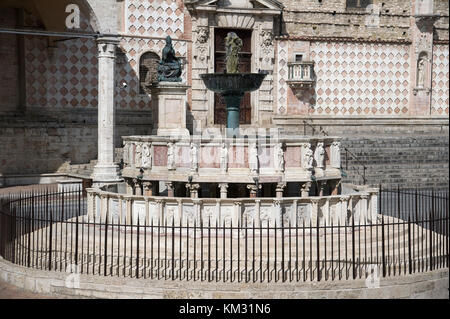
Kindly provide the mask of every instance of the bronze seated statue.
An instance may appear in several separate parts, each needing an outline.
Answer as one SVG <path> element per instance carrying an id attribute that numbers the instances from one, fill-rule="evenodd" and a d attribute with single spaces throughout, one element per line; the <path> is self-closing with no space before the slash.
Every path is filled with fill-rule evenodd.
<path id="1" fill-rule="evenodd" d="M 158 75 L 158 80 L 159 82 L 163 81 L 178 82 L 182 81 L 181 76 L 182 72 L 180 59 L 175 56 L 175 51 L 172 45 L 172 40 L 170 36 L 166 36 L 166 44 L 162 52 L 162 57 L 157 69 Z"/>

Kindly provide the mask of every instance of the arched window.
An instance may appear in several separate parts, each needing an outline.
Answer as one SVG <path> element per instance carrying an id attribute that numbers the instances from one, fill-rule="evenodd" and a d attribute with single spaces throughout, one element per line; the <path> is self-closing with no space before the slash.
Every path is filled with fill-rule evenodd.
<path id="1" fill-rule="evenodd" d="M 157 68 L 160 58 L 157 53 L 151 52 L 146 52 L 141 55 L 139 63 L 139 74 L 140 94 L 144 94 L 148 93 L 145 86 L 151 85 L 157 82 Z"/>

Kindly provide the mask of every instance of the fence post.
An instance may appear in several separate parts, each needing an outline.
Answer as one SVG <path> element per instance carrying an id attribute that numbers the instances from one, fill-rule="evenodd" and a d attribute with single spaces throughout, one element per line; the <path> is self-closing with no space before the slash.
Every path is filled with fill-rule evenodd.
<path id="1" fill-rule="evenodd" d="M 108 275 L 107 274 L 107 242 L 108 224 L 108 212 L 106 213 L 105 224 L 105 232 L 104 249 L 104 276 Z M 101 258 L 100 259 L 101 261 Z"/>
<path id="2" fill-rule="evenodd" d="M 411 246 L 411 223 L 410 216 L 408 216 L 408 247 L 409 265 L 409 274 L 412 274 L 412 263 Z"/>
<path id="3" fill-rule="evenodd" d="M 354 216 L 352 216 L 352 265 L 353 279 L 356 279 L 356 271 L 355 254 L 355 237 L 354 220 Z"/>
<path id="4" fill-rule="evenodd" d="M 386 268 L 385 251 L 385 242 L 384 219 L 384 215 L 382 215 L 382 250 L 382 263 L 383 273 L 383 277 L 386 277 Z"/>
<path id="5" fill-rule="evenodd" d="M 52 233 L 53 235 L 52 229 L 53 229 L 52 225 L 53 223 L 52 210 L 50 210 L 50 221 L 49 238 L 49 269 L 51 272 L 52 268 L 52 237 L 53 239 Z M 47 202 L 48 200 L 48 190 L 47 192 Z"/>
<path id="6" fill-rule="evenodd" d="M 429 226 L 429 243 L 430 255 L 430 270 L 433 270 L 433 240 L 434 222 L 435 202 L 435 198 L 434 187 L 432 190 L 432 206 L 430 219 Z"/>

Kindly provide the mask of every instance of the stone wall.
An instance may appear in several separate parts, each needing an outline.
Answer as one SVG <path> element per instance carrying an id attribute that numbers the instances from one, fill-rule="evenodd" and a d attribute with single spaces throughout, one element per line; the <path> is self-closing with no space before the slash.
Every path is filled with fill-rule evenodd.
<path id="1" fill-rule="evenodd" d="M 19 77 L 18 50 L 18 38 L 14 35 L 0 33 L 0 55 L 2 58 L 2 73 L 0 79 L 0 113 L 5 112 L 15 111 L 19 104 L 19 93 L 18 89 Z M 0 12 L 0 25 L 10 28 L 14 28 L 16 25 L 16 13 L 14 9 L 2 9 Z"/>
<path id="2" fill-rule="evenodd" d="M 253 283 L 223 283 L 167 281 L 161 280 L 120 278 L 85 275 L 79 275 L 80 285 L 77 289 L 67 287 L 66 282 L 69 274 L 60 272 L 47 272 L 14 265 L 0 258 L 0 279 L 17 287 L 37 293 L 52 294 L 69 298 L 162 298 L 166 299 L 193 298 L 208 298 L 219 299 L 223 298 L 236 299 L 275 299 L 279 298 L 288 299 L 339 299 L 354 298 L 377 299 L 408 298 L 421 299 L 425 298 L 440 299 L 448 299 L 449 295 L 448 289 L 449 285 L 448 269 L 438 270 L 430 272 L 386 278 L 380 278 L 380 288 L 367 288 L 365 279 L 319 282 Z"/>
<path id="3" fill-rule="evenodd" d="M 0 155 L 0 174 L 6 175 L 21 174 L 48 173 L 57 171 L 61 172 L 66 170 L 68 164 L 85 163 L 97 158 L 97 113 L 95 109 L 90 112 L 54 112 L 51 117 L 52 110 L 38 108 L 39 115 L 33 114 L 32 110 L 27 110 L 30 114 L 24 117 L 1 117 L 0 122 L 0 141 L 2 148 Z M 152 129 L 151 122 L 151 113 L 139 113 L 118 111 L 115 139 L 115 147 L 122 147 L 122 141 L 121 136 L 140 134 L 151 134 Z"/>
<path id="4" fill-rule="evenodd" d="M 363 168 L 361 163 L 367 166 L 366 176 L 368 184 L 388 186 L 417 187 L 421 188 L 438 187 L 448 187 L 449 179 L 449 131 L 448 120 L 406 119 L 402 121 L 391 119 L 356 120 L 347 118 L 329 120 L 317 118 L 306 121 L 315 128 L 315 133 L 310 126 L 304 126 L 303 119 L 285 119 L 283 126 L 286 131 L 300 131 L 309 134 L 318 134 L 320 129 L 331 135 L 342 136 L 341 153 L 341 164 L 348 176 L 343 178 L 344 182 L 362 183 Z M 348 170 L 344 147 L 357 156 L 358 160 L 348 155 Z"/>

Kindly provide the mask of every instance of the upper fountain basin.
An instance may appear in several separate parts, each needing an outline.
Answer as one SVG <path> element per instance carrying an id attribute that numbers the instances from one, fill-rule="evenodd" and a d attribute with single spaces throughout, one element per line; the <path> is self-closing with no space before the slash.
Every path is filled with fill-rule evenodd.
<path id="1" fill-rule="evenodd" d="M 258 89 L 261 85 L 263 80 L 268 73 L 210 73 L 208 74 L 200 74 L 200 76 L 203 81 L 208 89 L 214 92 L 222 94 L 241 94 L 245 92 L 254 91 Z"/>

